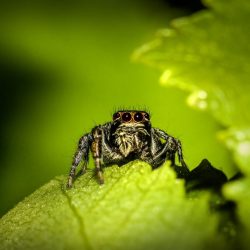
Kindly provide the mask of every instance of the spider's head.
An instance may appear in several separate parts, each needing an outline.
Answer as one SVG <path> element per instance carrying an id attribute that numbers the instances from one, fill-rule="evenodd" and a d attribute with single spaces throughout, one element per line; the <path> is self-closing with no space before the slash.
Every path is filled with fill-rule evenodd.
<path id="1" fill-rule="evenodd" d="M 123 124 L 133 125 L 142 124 L 146 125 L 150 123 L 150 117 L 148 113 L 144 111 L 134 110 L 121 110 L 123 111 L 118 111 L 113 114 L 113 121 L 116 122 Z"/>
<path id="2" fill-rule="evenodd" d="M 150 122 L 150 117 L 148 113 L 144 111 L 134 110 L 121 110 L 114 113 L 113 118 L 113 132 L 114 140 L 122 155 L 126 157 L 132 153 L 137 153 L 141 151 L 143 147 L 147 144 L 150 136 L 150 131 L 151 127 Z"/>

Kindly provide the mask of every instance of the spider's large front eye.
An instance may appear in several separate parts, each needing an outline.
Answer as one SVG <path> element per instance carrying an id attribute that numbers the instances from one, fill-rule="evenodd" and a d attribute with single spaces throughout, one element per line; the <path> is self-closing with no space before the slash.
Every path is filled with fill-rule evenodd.
<path id="1" fill-rule="evenodd" d="M 120 113 L 118 112 L 116 113 L 114 113 L 113 116 L 113 120 L 116 120 L 120 118 Z"/>
<path id="2" fill-rule="evenodd" d="M 142 113 L 138 112 L 134 114 L 134 120 L 137 122 L 141 122 L 143 120 L 143 116 Z"/>
<path id="3" fill-rule="evenodd" d="M 122 119 L 124 122 L 128 122 L 131 121 L 131 117 L 132 118 L 130 113 L 126 112 L 124 114 L 123 112 Z"/>

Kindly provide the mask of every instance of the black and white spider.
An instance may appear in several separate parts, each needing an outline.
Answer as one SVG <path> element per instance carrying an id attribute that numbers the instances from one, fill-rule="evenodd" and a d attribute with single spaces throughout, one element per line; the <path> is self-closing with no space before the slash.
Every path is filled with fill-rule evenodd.
<path id="1" fill-rule="evenodd" d="M 151 126 L 149 114 L 145 111 L 133 110 L 121 110 L 113 113 L 113 121 L 94 127 L 91 132 L 86 134 L 80 138 L 77 150 L 75 154 L 69 175 L 67 187 L 71 187 L 76 174 L 76 169 L 80 162 L 84 161 L 80 172 L 84 173 L 87 167 L 89 156 L 89 150 L 91 150 L 95 163 L 96 174 L 99 180 L 100 184 L 104 183 L 102 168 L 108 165 L 116 164 L 120 166 L 133 160 L 138 159 L 149 163 L 153 169 L 158 167 L 167 160 L 171 161 L 172 165 L 175 165 L 175 154 L 177 153 L 179 161 L 186 171 L 187 168 L 183 158 L 181 144 L 179 140 L 169 135 L 162 130 Z"/>

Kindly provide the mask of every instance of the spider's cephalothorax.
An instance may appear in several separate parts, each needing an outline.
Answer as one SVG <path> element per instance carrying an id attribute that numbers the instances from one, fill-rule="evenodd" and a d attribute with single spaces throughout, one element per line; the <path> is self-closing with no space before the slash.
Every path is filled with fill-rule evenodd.
<path id="1" fill-rule="evenodd" d="M 86 170 L 88 162 L 89 150 L 91 150 L 95 163 L 96 170 L 98 178 L 101 184 L 104 182 L 102 171 L 103 166 L 115 164 L 121 165 L 133 160 L 138 159 L 149 163 L 155 169 L 168 159 L 175 165 L 175 154 L 177 153 L 181 165 L 186 168 L 186 165 L 183 159 L 181 145 L 180 141 L 164 132 L 163 130 L 151 127 L 150 118 L 149 114 L 145 111 L 133 110 L 122 110 L 114 113 L 113 117 L 113 121 L 107 123 L 103 125 L 96 126 L 90 133 L 86 134 L 80 138 L 77 151 L 75 154 L 69 176 L 68 183 L 68 187 L 71 187 L 75 176 L 76 168 L 83 159 L 82 173 Z"/>

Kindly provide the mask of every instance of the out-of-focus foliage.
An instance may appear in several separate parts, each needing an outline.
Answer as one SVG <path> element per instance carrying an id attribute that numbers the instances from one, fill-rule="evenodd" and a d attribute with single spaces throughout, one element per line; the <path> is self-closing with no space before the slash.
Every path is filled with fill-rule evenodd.
<path id="1" fill-rule="evenodd" d="M 242 224 L 241 241 L 244 248 L 249 249 L 250 219 L 250 192 L 249 194 L 250 181 L 249 177 L 250 171 L 250 115 L 249 111 L 250 101 L 250 84 L 249 86 L 250 66 L 249 60 L 250 52 L 250 48 L 249 44 L 250 36 L 250 2 L 246 0 L 233 1 L 215 0 L 205 1 L 209 9 L 198 13 L 190 17 L 175 20 L 172 24 L 171 29 L 161 30 L 157 35 L 154 41 L 144 45 L 135 52 L 134 57 L 139 60 L 164 70 L 159 82 L 164 86 L 174 86 L 191 92 L 187 100 L 188 105 L 204 110 L 209 110 L 211 113 L 226 129 L 220 132 L 218 136 L 232 152 L 238 168 L 243 174 L 245 178 L 226 185 L 223 189 L 225 197 L 236 202 L 237 206 L 237 214 Z"/>
<path id="2" fill-rule="evenodd" d="M 154 41 L 144 45 L 134 53 L 134 58 L 141 61 L 158 67 L 164 71 L 160 79 L 162 86 L 174 86 L 191 92 L 187 99 L 188 105 L 204 110 L 209 110 L 221 124 L 229 129 L 221 133 L 220 137 L 225 143 L 228 148 L 233 151 L 235 158 L 241 170 L 246 173 L 250 173 L 249 161 L 250 151 L 250 134 L 249 130 L 250 118 L 249 108 L 250 104 L 250 87 L 249 83 L 250 67 L 249 59 L 250 51 L 249 41 L 250 39 L 250 24 L 249 20 L 250 10 L 250 2 L 246 0 L 236 1 L 220 1 L 210 0 L 205 2 L 209 9 L 197 13 L 192 16 L 174 20 L 170 29 L 166 29 L 159 31 Z"/>
<path id="3" fill-rule="evenodd" d="M 12 1 L 8 3 L 1 3 L 0 12 L 1 31 L 0 48 L 1 79 L 0 90 L 0 110 L 1 114 L 0 137 L 0 214 L 4 213 L 19 200 L 56 175 L 68 172 L 78 138 L 84 133 L 89 132 L 94 125 L 103 123 L 111 119 L 114 108 L 121 106 L 129 107 L 133 106 L 148 107 L 152 114 L 152 124 L 165 130 L 182 141 L 186 160 L 189 166 L 196 166 L 202 158 L 208 158 L 216 167 L 226 170 L 228 176 L 232 175 L 228 167 L 231 163 L 226 150 L 218 143 L 213 135 L 218 128 L 217 124 L 204 114 L 188 109 L 184 102 L 185 94 L 175 89 L 165 90 L 157 84 L 158 74 L 141 65 L 131 64 L 130 59 L 131 51 L 150 38 L 158 27 L 165 27 L 172 18 L 184 15 L 188 12 L 171 8 L 162 1 L 139 0 L 123 1 L 109 0 L 105 1 L 93 0 L 85 1 L 33 1 L 27 4 L 28 1 Z"/>
<path id="4" fill-rule="evenodd" d="M 174 171 L 167 164 L 153 171 L 148 164 L 140 162 L 133 162 L 121 167 L 115 166 L 105 169 L 105 184 L 100 186 L 91 171 L 76 180 L 73 189 L 65 190 L 66 177 L 59 177 L 51 181 L 19 204 L 0 220 L 0 249 L 16 249 L 21 250 L 38 249 L 106 249 L 110 250 L 115 249 L 178 249 L 221 249 L 226 246 L 226 239 L 223 235 L 218 233 L 219 218 L 217 214 L 211 214 L 208 206 L 209 194 L 205 193 L 199 198 L 187 198 L 185 192 L 184 181 L 176 178 Z M 232 241 L 226 249 L 233 249 Z"/>
<path id="5" fill-rule="evenodd" d="M 237 205 L 237 212 L 236 214 L 241 224 L 238 235 L 240 245 L 238 246 L 243 248 L 241 249 L 249 249 L 250 240 L 249 242 L 250 229 L 250 182 L 249 178 L 246 178 L 227 184 L 223 187 L 223 192 L 225 196 L 227 199 L 235 201 Z"/>

